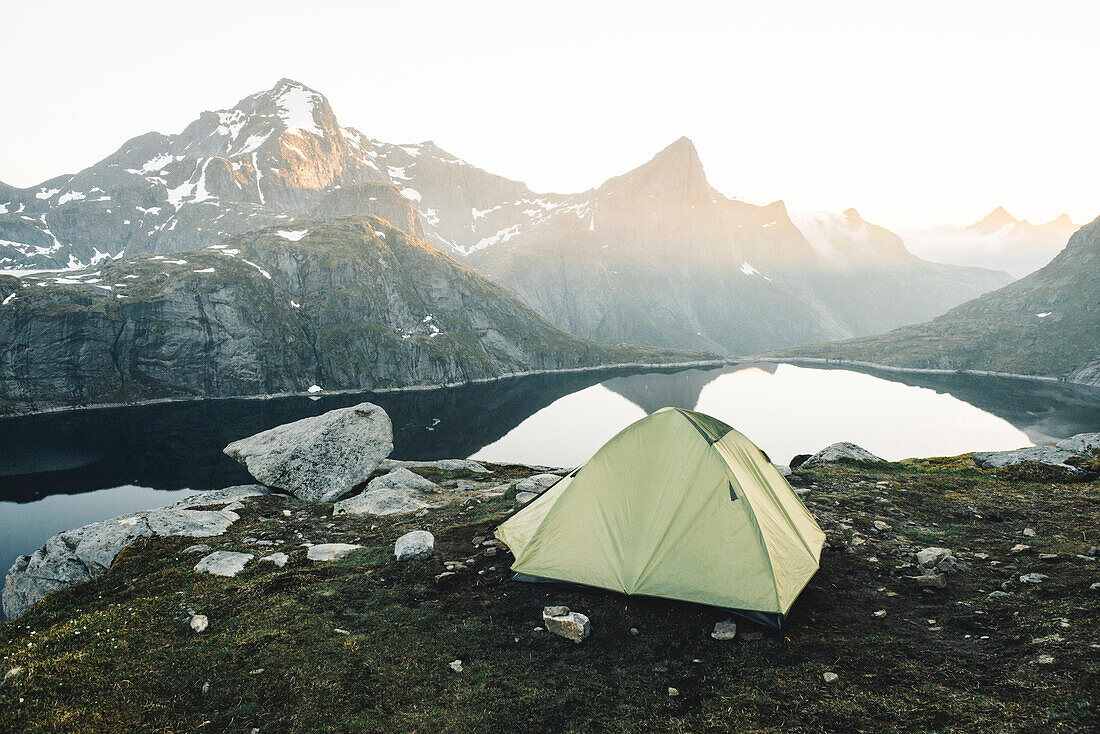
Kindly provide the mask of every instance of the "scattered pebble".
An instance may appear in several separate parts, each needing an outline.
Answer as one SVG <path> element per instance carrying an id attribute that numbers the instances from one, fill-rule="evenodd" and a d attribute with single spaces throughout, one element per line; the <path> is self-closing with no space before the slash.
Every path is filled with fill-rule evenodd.
<path id="1" fill-rule="evenodd" d="M 464 670 L 462 661 L 456 659 L 448 664 L 448 666 L 452 671 L 456 673 L 460 673 Z"/>
<path id="2" fill-rule="evenodd" d="M 724 620 L 716 623 L 711 633 L 711 637 L 716 640 L 723 641 L 732 640 L 736 638 L 737 628 L 736 622 L 731 618 Z"/>
<path id="3" fill-rule="evenodd" d="M 195 614 L 190 619 L 190 628 L 196 633 L 202 633 L 208 628 L 208 616 Z"/>
<path id="4" fill-rule="evenodd" d="M 824 672 L 823 675 L 824 682 L 830 684 L 835 682 L 840 678 L 836 673 L 829 671 L 831 672 Z"/>
<path id="5" fill-rule="evenodd" d="M 668 697 L 677 697 L 681 694 L 678 689 L 674 687 L 668 687 Z"/>

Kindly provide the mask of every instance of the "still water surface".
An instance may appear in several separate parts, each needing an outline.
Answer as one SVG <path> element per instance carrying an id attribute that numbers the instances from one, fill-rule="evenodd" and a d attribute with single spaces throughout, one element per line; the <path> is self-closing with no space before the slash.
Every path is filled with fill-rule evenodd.
<path id="1" fill-rule="evenodd" d="M 169 504 L 195 491 L 249 482 L 248 474 L 220 451 L 228 442 L 286 422 L 368 400 L 385 407 L 395 425 L 395 458 L 420 459 L 460 457 L 566 466 L 582 464 L 600 445 L 628 424 L 666 405 L 700 410 L 722 419 L 753 439 L 777 463 L 787 463 L 796 453 L 810 453 L 836 441 L 852 441 L 887 459 L 1017 448 L 1100 428 L 1100 391 L 1046 383 L 961 375 L 921 375 L 768 364 L 745 364 L 716 369 L 633 373 L 595 373 L 535 376 L 449 389 L 398 393 L 185 402 L 80 411 L 0 420 L 0 574 L 19 554 L 30 553 L 56 532 L 129 512 Z"/>

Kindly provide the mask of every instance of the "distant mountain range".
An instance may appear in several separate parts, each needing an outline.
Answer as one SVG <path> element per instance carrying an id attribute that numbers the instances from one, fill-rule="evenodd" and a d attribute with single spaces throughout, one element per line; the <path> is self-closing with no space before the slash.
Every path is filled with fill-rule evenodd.
<path id="1" fill-rule="evenodd" d="M 1014 217 L 1002 207 L 998 207 L 982 219 L 966 227 L 946 226 L 902 232 L 911 250 L 922 256 L 940 262 L 966 266 L 981 266 L 1006 271 L 1018 278 L 1030 274 L 1050 262 L 1065 246 L 1068 239 L 1078 228 L 1065 213 L 1048 222 L 1036 225 Z"/>
<path id="2" fill-rule="evenodd" d="M 1028 276 L 968 302 L 927 323 L 905 327 L 880 335 L 834 343 L 801 347 L 774 353 L 781 358 L 794 356 L 863 361 L 906 368 L 991 371 L 1028 375 L 1051 376 L 1082 384 L 1100 386 L 1100 217 L 1073 234 L 1067 245 L 1049 264 Z"/>
<path id="3" fill-rule="evenodd" d="M 386 144 L 340 124 L 323 94 L 285 78 L 225 110 L 204 113 L 177 135 L 150 133 L 130 140 L 112 155 L 87 169 L 23 190 L 0 184 L 0 270 L 66 270 L 0 282 L 5 321 L 0 339 L 0 398 L 18 403 L 71 402 L 187 394 L 212 395 L 294 391 L 323 380 L 326 387 L 369 387 L 461 381 L 503 373 L 647 358 L 657 361 L 710 354 L 739 355 L 779 347 L 876 333 L 928 319 L 1012 279 L 1002 272 L 928 262 L 911 254 L 895 234 L 864 221 L 854 209 L 838 214 L 789 215 L 781 200 L 761 207 L 726 197 L 709 185 L 694 144 L 683 137 L 634 170 L 580 194 L 536 194 L 523 184 L 482 170 L 430 143 Z M 420 312 L 449 320 L 445 338 L 422 334 L 409 320 Z M 643 344 L 679 352 L 605 347 L 586 341 Z M 374 290 L 352 292 L 347 273 Z M 277 233 L 309 232 L 301 241 Z"/>
<path id="4" fill-rule="evenodd" d="M 235 237 L 200 250 L 174 255 L 127 255 L 75 273 L 0 276 L 0 413 L 23 412 L 70 405 L 111 403 L 175 397 L 210 397 L 305 392 L 314 384 L 328 390 L 451 384 L 532 371 L 549 371 L 630 362 L 665 362 L 698 359 L 700 355 L 640 347 L 606 346 L 556 330 L 510 294 L 433 247 L 378 218 L 366 216 L 324 221 L 298 220 Z"/>
<path id="5" fill-rule="evenodd" d="M 926 262 L 912 255 L 892 232 L 864 222 L 853 208 L 841 215 L 812 215 L 793 220 L 781 201 L 761 207 L 726 197 L 709 185 L 695 146 L 683 137 L 642 166 L 591 191 L 568 198 L 539 219 L 512 224 L 494 245 L 471 253 L 470 263 L 508 286 L 555 325 L 573 333 L 606 342 L 627 341 L 744 354 L 772 346 L 874 333 L 931 317 L 975 295 L 1011 281 L 1005 273 Z"/>

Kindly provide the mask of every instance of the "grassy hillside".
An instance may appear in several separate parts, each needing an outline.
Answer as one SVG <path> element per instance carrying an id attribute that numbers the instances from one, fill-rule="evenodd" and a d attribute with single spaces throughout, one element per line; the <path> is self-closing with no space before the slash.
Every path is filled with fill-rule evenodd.
<path id="1" fill-rule="evenodd" d="M 901 328 L 885 334 L 838 342 L 781 350 L 773 355 L 864 361 L 898 367 L 995 371 L 1029 375 L 1064 376 L 1080 371 L 1071 378 L 1086 384 L 1100 384 L 1100 370 L 1088 369 L 1100 360 L 1100 219 L 1078 230 L 1061 253 L 1044 268 L 1005 287 L 972 300 L 927 323 Z"/>
<path id="2" fill-rule="evenodd" d="M 17 621 L 0 624 L 0 729 L 23 732 L 182 731 L 377 732 L 619 732 L 1094 731 L 1098 722 L 1100 593 L 1092 589 L 1100 562 L 1078 556 L 1100 542 L 1095 516 L 1100 482 L 1073 482 L 1043 471 L 986 472 L 965 457 L 872 465 L 835 465 L 798 472 L 792 479 L 829 536 L 820 571 L 803 592 L 780 634 L 760 630 L 758 639 L 716 642 L 709 631 L 726 614 L 704 606 L 510 581 L 508 553 L 473 545 L 514 509 L 514 494 L 395 521 L 331 517 L 331 508 L 277 496 L 253 500 L 227 535 L 209 541 L 215 548 L 256 552 L 279 540 L 292 558 L 284 568 L 254 561 L 235 579 L 200 577 L 191 570 L 198 556 L 180 552 L 194 541 L 161 537 L 124 550 L 107 576 L 50 597 Z M 923 590 L 911 580 L 914 551 L 930 545 L 951 547 L 963 566 L 943 589 Z M 580 646 L 541 631 L 541 608 L 558 602 L 590 615 L 594 633 Z M 393 539 L 411 528 L 429 528 L 437 537 L 434 557 L 419 563 L 397 563 L 392 558 Z M 351 541 L 367 546 L 340 562 L 308 562 L 301 542 Z M 188 629 L 188 609 L 209 616 L 210 628 L 200 636 Z M 524 475 L 524 468 L 492 467 L 502 481 Z M 1034 571 L 1050 577 L 1037 586 L 1020 583 L 1018 577 Z M 444 562 L 457 560 L 466 566 L 443 580 Z M 435 471 L 430 478 L 444 482 L 464 477 Z M 1009 550 L 1022 541 L 1032 547 L 1021 554 Z M 461 659 L 462 673 L 447 667 Z M 825 671 L 840 677 L 827 685 Z"/>

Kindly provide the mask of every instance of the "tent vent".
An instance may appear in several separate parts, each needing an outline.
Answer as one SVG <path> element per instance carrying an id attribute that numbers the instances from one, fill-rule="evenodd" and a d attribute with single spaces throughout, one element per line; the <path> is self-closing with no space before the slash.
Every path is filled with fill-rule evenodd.
<path id="1" fill-rule="evenodd" d="M 736 501 L 738 498 L 733 487 L 732 483 L 729 483 L 729 489 L 730 497 L 731 501 Z"/>

